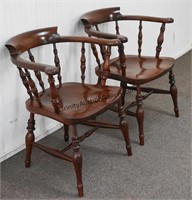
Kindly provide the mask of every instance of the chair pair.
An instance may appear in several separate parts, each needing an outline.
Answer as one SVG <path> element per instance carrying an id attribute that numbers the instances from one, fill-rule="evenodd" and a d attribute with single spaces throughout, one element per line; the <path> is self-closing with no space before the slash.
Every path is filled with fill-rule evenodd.
<path id="1" fill-rule="evenodd" d="M 177 100 L 177 89 L 175 85 L 175 78 L 172 69 L 176 60 L 171 57 L 160 56 L 160 54 L 164 40 L 165 25 L 173 22 L 173 18 L 162 18 L 146 16 L 128 15 L 124 15 L 120 13 L 120 7 L 113 7 L 111 8 L 107 8 L 91 11 L 82 15 L 81 20 L 84 24 L 85 32 L 91 37 L 114 39 L 118 39 L 122 42 L 118 47 L 118 56 L 110 60 L 110 67 L 109 78 L 120 81 L 123 89 L 122 103 L 124 106 L 126 90 L 136 90 L 136 100 L 130 104 L 125 108 L 126 114 L 136 116 L 138 122 L 140 145 L 144 145 L 144 110 L 142 105 L 144 100 L 153 93 L 162 94 L 170 94 L 172 98 L 174 107 L 175 116 L 179 118 L 179 112 Z M 149 87 L 143 87 L 144 84 L 148 83 L 148 85 L 153 81 L 163 76 L 168 73 L 170 88 L 169 90 L 160 89 Z M 153 56 L 146 56 L 143 52 L 147 47 L 151 47 L 153 44 L 155 52 Z M 98 76 L 103 71 L 102 67 L 97 66 L 96 71 Z M 104 59 L 106 54 L 106 48 L 102 45 L 101 51 Z M 137 107 L 135 112 L 129 111 L 133 106 Z M 110 29 L 113 24 L 113 30 Z M 106 31 L 107 27 L 110 31 Z M 146 37 L 148 41 L 144 41 Z M 133 54 L 133 50 L 137 52 Z M 125 53 L 126 50 L 130 53 Z M 136 29 L 132 30 L 136 27 Z"/>
<path id="2" fill-rule="evenodd" d="M 110 70 L 109 65 L 111 50 L 114 46 L 120 45 L 120 40 L 116 39 L 100 39 L 87 37 L 71 36 L 60 36 L 57 32 L 57 27 L 48 27 L 19 34 L 7 41 L 6 46 L 10 52 L 11 60 L 18 68 L 21 80 L 29 96 L 26 102 L 26 107 L 30 114 L 28 122 L 26 138 L 26 153 L 25 166 L 30 168 L 32 148 L 35 147 L 51 155 L 72 163 L 76 172 L 78 194 L 81 198 L 84 194 L 83 192 L 82 169 L 82 155 L 79 143 L 92 134 L 100 128 L 107 128 L 120 129 L 124 137 L 127 153 L 130 157 L 132 154 L 128 130 L 128 124 L 125 118 L 124 108 L 121 103 L 123 89 L 118 86 L 110 86 L 106 84 Z M 43 145 L 35 141 L 35 115 L 41 115 L 55 120 L 63 124 L 65 132 L 64 137 L 67 142 L 69 138 L 69 127 L 71 127 L 71 143 L 62 149 L 57 149 Z M 86 81 L 86 68 L 91 68 L 94 61 L 98 66 L 104 70 L 99 74 L 100 82 L 95 84 L 91 84 Z M 118 106 L 119 123 L 114 124 L 110 122 L 99 121 L 97 117 L 114 106 Z M 73 67 L 74 72 L 80 76 L 79 81 L 70 80 L 70 82 L 62 81 L 62 69 L 67 75 L 69 68 Z M 83 124 L 91 127 L 84 135 L 78 135 L 78 124 Z M 97 49 L 103 46 L 106 46 L 105 57 L 102 64 L 99 59 L 99 52 Z M 44 64 L 50 62 L 51 54 L 53 50 L 52 59 L 54 65 Z M 45 59 L 47 61 L 43 63 L 41 56 L 47 54 Z M 71 149 L 73 150 L 72 157 L 67 151 Z M 61 61 L 58 54 L 63 56 Z M 75 48 L 76 55 L 73 54 Z M 74 60 L 77 58 L 76 63 Z"/>
<path id="3" fill-rule="evenodd" d="M 128 124 L 125 118 L 125 112 L 136 117 L 138 122 L 139 130 L 140 145 L 144 145 L 144 130 L 143 125 L 144 117 L 144 113 L 142 105 L 144 99 L 153 93 L 164 94 L 171 94 L 174 104 L 175 116 L 179 117 L 179 112 L 177 104 L 177 89 L 175 85 L 175 80 L 172 69 L 175 61 L 172 57 L 160 57 L 160 53 L 164 39 L 165 24 L 174 22 L 172 18 L 162 18 L 143 16 L 139 16 L 121 15 L 119 7 L 115 7 L 92 11 L 83 15 L 81 18 L 89 37 L 67 36 L 60 36 L 57 32 L 57 27 L 52 27 L 35 30 L 23 33 L 14 37 L 7 41 L 6 46 L 10 53 L 12 61 L 17 67 L 19 71 L 20 77 L 27 91 L 29 98 L 26 102 L 26 107 L 30 114 L 28 122 L 26 138 L 26 153 L 25 166 L 29 167 L 31 163 L 31 155 L 33 146 L 38 148 L 56 157 L 73 163 L 77 180 L 78 196 L 83 197 L 82 166 L 82 156 L 79 143 L 100 128 L 107 128 L 120 129 L 123 135 L 126 145 L 127 155 L 132 155 L 128 129 Z M 71 137 L 72 142 L 64 148 L 60 150 L 50 147 L 42 145 L 35 141 L 34 128 L 35 130 L 35 121 L 34 116 L 37 114 L 50 118 L 62 123 L 64 126 L 64 136 L 66 143 L 69 139 L 69 126 L 72 130 Z M 156 52 L 154 56 L 144 56 L 141 54 L 142 50 L 144 31 L 143 26 L 147 22 L 154 22 L 161 25 L 157 39 Z M 130 22 L 139 22 L 137 35 L 138 50 L 137 55 L 126 55 L 124 51 L 124 45 L 128 43 L 128 47 L 133 48 L 129 43 L 126 36 L 120 34 L 120 24 L 125 28 L 123 21 Z M 62 70 L 67 74 L 68 68 L 75 64 L 73 52 L 79 48 L 79 57 L 80 61 L 79 66 L 73 66 L 74 71 L 80 75 L 80 82 L 72 80 L 70 82 L 62 81 Z M 166 74 L 169 73 L 170 90 L 143 87 L 142 85 L 150 82 Z M 119 117 L 119 124 L 113 124 L 108 122 L 98 121 L 97 116 L 111 109 L 114 110 L 114 105 Z M 44 64 L 36 59 L 34 55 L 37 54 L 38 59 L 42 54 L 39 53 L 44 50 L 50 50 L 50 48 L 45 49 L 41 46 L 51 46 L 52 46 L 54 66 L 52 65 Z M 99 81 L 95 84 L 86 83 L 86 69 L 92 67 L 94 59 L 96 63 L 96 73 Z M 136 101 L 127 106 L 124 112 L 125 96 L 127 89 L 136 90 Z M 101 31 L 100 27 L 107 27 L 101 25 L 110 22 L 115 22 L 115 32 L 114 34 Z M 83 124 L 93 128 L 89 129 L 83 136 L 78 134 L 78 124 Z M 106 84 L 107 79 L 114 79 L 120 82 L 120 87 Z M 114 48 L 118 49 L 118 56 L 115 58 L 111 58 L 111 52 Z M 129 107 L 137 106 L 136 113 L 130 112 Z M 72 156 L 66 153 L 70 149 L 74 150 Z M 46 64 L 50 59 L 50 51 L 46 58 Z M 62 53 L 62 57 L 66 60 L 60 60 L 59 53 Z M 128 27 L 126 31 L 131 33 L 131 28 Z M 28 54 L 29 60 L 26 60 L 26 53 Z M 144 96 L 142 92 L 148 93 Z M 87 52 L 89 56 L 85 56 Z M 48 81 L 48 84 L 44 79 Z"/>

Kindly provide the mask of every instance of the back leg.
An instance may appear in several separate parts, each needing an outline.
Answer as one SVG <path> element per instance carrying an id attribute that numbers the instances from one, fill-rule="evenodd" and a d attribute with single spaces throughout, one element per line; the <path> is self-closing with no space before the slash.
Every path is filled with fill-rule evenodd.
<path id="1" fill-rule="evenodd" d="M 69 126 L 65 124 L 64 125 L 64 138 L 65 142 L 68 142 L 69 138 Z"/>
<path id="2" fill-rule="evenodd" d="M 34 135 L 33 131 L 35 130 L 35 126 L 34 128 L 35 124 L 34 115 L 33 113 L 30 113 L 30 117 L 28 121 L 28 125 L 27 128 L 28 132 L 27 132 L 25 140 L 26 146 L 26 152 L 25 167 L 28 167 L 26 168 L 30 167 L 31 161 L 32 146 L 32 142 L 33 143 L 35 138 Z"/>
<path id="3" fill-rule="evenodd" d="M 173 101 L 174 107 L 175 116 L 178 117 L 179 117 L 179 111 L 177 99 L 177 89 L 175 85 L 175 79 L 172 69 L 169 73 L 169 77 L 170 89 L 171 96 Z"/>
<path id="4" fill-rule="evenodd" d="M 144 111 L 142 106 L 143 102 L 143 98 L 141 94 L 141 90 L 140 85 L 137 85 L 137 90 L 136 101 L 137 105 L 136 114 L 138 125 L 139 131 L 139 135 L 140 145 L 143 146 L 144 144 Z"/>
<path id="5" fill-rule="evenodd" d="M 125 82 L 121 82 L 121 86 L 123 89 L 122 97 L 121 98 L 121 102 L 123 106 L 125 103 L 125 97 L 127 84 Z"/>

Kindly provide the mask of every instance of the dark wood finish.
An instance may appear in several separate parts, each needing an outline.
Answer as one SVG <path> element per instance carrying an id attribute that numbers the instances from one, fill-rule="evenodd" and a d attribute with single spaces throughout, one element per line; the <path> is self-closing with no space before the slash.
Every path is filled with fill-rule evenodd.
<path id="1" fill-rule="evenodd" d="M 145 99 L 153 93 L 166 94 L 170 94 L 173 100 L 175 115 L 177 117 L 179 117 L 179 112 L 177 100 L 177 89 L 175 85 L 175 80 L 172 69 L 175 62 L 174 58 L 170 57 L 161 57 L 160 55 L 162 48 L 164 40 L 164 36 L 165 28 L 166 24 L 171 23 L 174 21 L 172 18 L 164 18 L 147 16 L 133 15 L 124 15 L 120 13 L 120 7 L 113 7 L 111 8 L 105 8 L 88 12 L 81 16 L 82 21 L 86 32 L 90 37 L 104 38 L 111 39 L 119 39 L 121 43 L 118 48 L 119 56 L 110 60 L 110 69 L 109 78 L 121 81 L 121 85 L 123 89 L 122 103 L 124 104 L 125 100 L 126 89 L 132 89 L 137 91 L 136 97 L 136 101 L 132 103 L 126 107 L 126 113 L 137 117 L 139 129 L 140 145 L 144 145 L 144 131 L 143 122 L 144 118 L 143 101 Z M 156 42 L 155 55 L 149 56 L 144 56 L 142 50 L 144 45 L 149 45 L 145 44 L 143 38 L 147 37 L 144 33 L 144 27 L 147 21 L 147 23 L 159 24 L 159 33 L 156 38 Z M 132 22 L 138 23 L 138 30 L 136 30 L 137 40 L 136 42 L 138 46 L 138 52 L 134 53 L 130 55 L 126 55 L 124 49 L 124 45 L 128 44 L 128 48 L 130 49 L 129 43 L 127 38 L 131 39 L 130 38 L 129 33 L 130 28 L 129 26 L 129 22 L 134 23 Z M 143 84 L 148 83 L 156 79 L 161 77 L 169 72 L 169 76 L 170 90 L 164 90 L 155 88 L 143 87 Z M 108 33 L 101 30 L 100 24 L 110 23 L 114 22 L 114 33 Z M 123 35 L 121 34 L 120 25 L 126 27 L 127 33 Z M 136 113 L 129 111 L 128 109 L 135 105 L 137 106 Z M 96 70 L 97 75 L 101 74 L 102 68 L 97 67 Z M 153 34 L 154 30 L 151 30 L 151 34 L 149 37 Z M 149 93 L 145 95 L 141 93 L 144 92 Z M 121 23 L 122 21 L 126 21 L 126 23 Z M 158 26 L 154 26 L 155 29 Z"/>
<path id="2" fill-rule="evenodd" d="M 50 27 L 23 33 L 14 37 L 7 41 L 6 46 L 10 53 L 12 61 L 18 68 L 21 80 L 30 98 L 26 100 L 26 107 L 30 114 L 28 122 L 26 138 L 26 153 L 25 166 L 30 168 L 31 160 L 31 155 L 33 146 L 53 156 L 73 163 L 77 179 L 77 184 L 78 194 L 80 197 L 84 195 L 83 191 L 82 172 L 82 155 L 79 143 L 94 133 L 98 128 L 110 128 L 119 129 L 122 133 L 125 141 L 127 153 L 130 157 L 132 155 L 127 122 L 125 119 L 125 112 L 121 102 L 123 89 L 120 87 L 106 85 L 106 80 L 109 74 L 109 62 L 112 47 L 120 45 L 120 40 L 116 39 L 112 40 L 104 39 L 98 39 L 89 37 L 67 36 L 60 36 L 57 32 L 57 27 Z M 65 131 L 64 136 L 65 141 L 69 140 L 71 134 L 71 143 L 60 150 L 40 144 L 36 142 L 34 133 L 35 127 L 35 121 L 34 117 L 37 114 L 50 118 L 62 123 Z M 74 67 L 74 72 L 80 71 L 81 83 L 73 81 L 69 82 L 62 81 L 61 70 L 67 71 L 70 64 L 69 58 L 60 62 L 59 51 L 64 50 L 61 54 L 70 53 L 72 59 L 77 59 L 70 52 L 70 45 L 76 45 L 75 48 L 79 48 L 80 56 L 78 59 L 80 69 Z M 101 67 L 98 49 L 105 45 L 105 52 L 104 61 L 102 65 L 103 70 L 100 74 L 100 81 L 95 84 L 91 84 L 86 81 L 86 68 L 91 67 L 87 65 L 87 58 L 95 59 L 99 67 Z M 53 62 L 55 66 L 39 63 L 32 52 L 38 51 L 43 51 L 44 47 L 38 48 L 43 45 L 52 45 L 53 51 L 49 54 L 53 53 Z M 119 123 L 115 124 L 105 121 L 97 121 L 97 116 L 105 112 L 117 104 L 118 105 Z M 91 128 L 84 135 L 78 136 L 77 129 L 77 124 L 83 124 Z M 23 59 L 22 54 L 28 51 L 29 60 Z M 66 151 L 72 148 L 73 152 L 72 156 L 68 155 Z M 44 81 L 48 81 L 48 88 L 45 87 Z M 59 50 L 57 43 L 64 46 Z M 69 134 L 69 126 L 73 133 Z M 92 56 L 90 53 L 89 48 L 92 49 Z M 64 67 L 59 63 L 65 63 Z M 88 52 L 89 56 L 85 57 Z"/>

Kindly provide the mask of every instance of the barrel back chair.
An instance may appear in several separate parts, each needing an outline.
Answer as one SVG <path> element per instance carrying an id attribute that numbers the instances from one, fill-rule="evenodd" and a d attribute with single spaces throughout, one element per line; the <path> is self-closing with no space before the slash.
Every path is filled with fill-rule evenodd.
<path id="1" fill-rule="evenodd" d="M 163 18 L 147 16 L 127 15 L 120 14 L 120 7 L 113 7 L 111 8 L 105 8 L 91 11 L 82 15 L 81 20 L 84 25 L 85 32 L 91 37 L 114 39 L 118 39 L 122 42 L 118 47 L 117 57 L 110 60 L 110 69 L 109 78 L 120 81 L 122 86 L 124 89 L 122 99 L 122 104 L 125 104 L 125 98 L 126 90 L 136 91 L 136 100 L 125 107 L 126 113 L 136 117 L 138 121 L 140 145 L 144 145 L 144 119 L 143 100 L 145 99 L 153 93 L 164 94 L 170 94 L 172 98 L 174 106 L 175 116 L 179 118 L 179 112 L 177 100 L 177 89 L 175 85 L 175 80 L 173 72 L 173 67 L 175 62 L 174 58 L 161 56 L 160 54 L 164 40 L 165 25 L 173 22 L 173 18 Z M 167 72 L 170 85 L 170 89 L 156 88 L 150 86 L 151 82 L 167 74 Z M 142 50 L 147 48 L 145 47 L 154 46 L 155 55 L 145 55 Z M 104 59 L 106 52 L 106 48 L 102 45 L 101 51 Z M 95 73 L 99 74 L 103 69 L 98 66 Z M 136 113 L 130 110 L 132 106 L 136 106 Z M 110 31 L 106 30 L 108 25 Z M 163 96 L 158 97 L 163 99 Z M 147 41 L 143 40 L 147 38 Z M 129 53 L 125 52 L 129 51 Z"/>
<path id="2" fill-rule="evenodd" d="M 30 168 L 31 160 L 32 147 L 36 147 L 41 150 L 46 152 L 51 155 L 72 163 L 76 172 L 78 194 L 81 198 L 83 195 L 82 168 L 82 155 L 79 143 L 100 128 L 109 128 L 120 129 L 123 135 L 126 145 L 127 155 L 132 155 L 128 131 L 128 124 L 125 118 L 124 110 L 121 102 L 121 98 L 123 90 L 120 86 L 108 86 L 106 83 L 109 71 L 109 63 L 111 48 L 121 42 L 116 39 L 112 40 L 73 36 L 60 36 L 57 32 L 57 27 L 48 27 L 27 32 L 17 35 L 7 41 L 6 46 L 9 50 L 12 62 L 16 65 L 20 75 L 21 80 L 30 98 L 26 100 L 26 108 L 30 114 L 28 122 L 26 138 L 26 153 L 25 166 Z M 35 121 L 34 117 L 36 114 L 53 119 L 65 125 L 65 138 L 66 142 L 71 134 L 71 143 L 67 145 L 62 149 L 56 149 L 47 145 L 43 145 L 36 141 L 34 133 L 35 127 Z M 94 84 L 90 83 L 85 79 L 86 73 L 86 69 L 92 67 L 88 59 L 96 60 L 97 64 L 103 68 L 103 73 L 100 74 L 101 82 Z M 98 121 L 97 116 L 107 111 L 117 103 L 119 110 L 119 123 L 115 124 L 111 122 Z M 62 81 L 61 70 L 68 74 L 69 67 L 73 67 L 74 72 L 79 74 L 81 81 L 74 81 L 71 77 L 70 81 Z M 104 62 L 100 63 L 98 56 L 97 45 L 104 45 L 107 47 Z M 39 62 L 43 49 L 46 44 L 47 62 L 52 53 L 53 64 L 46 64 Z M 77 128 L 77 124 L 84 124 L 91 128 L 84 134 L 78 135 Z M 79 54 L 73 55 L 73 49 L 79 49 Z M 71 66 L 76 58 L 79 66 Z M 72 156 L 67 151 L 70 149 L 74 150 Z M 63 59 L 59 58 L 59 52 Z M 49 54 L 47 49 L 52 51 Z M 68 130 L 72 130 L 70 135 Z M 47 48 L 48 44 L 51 47 Z"/>

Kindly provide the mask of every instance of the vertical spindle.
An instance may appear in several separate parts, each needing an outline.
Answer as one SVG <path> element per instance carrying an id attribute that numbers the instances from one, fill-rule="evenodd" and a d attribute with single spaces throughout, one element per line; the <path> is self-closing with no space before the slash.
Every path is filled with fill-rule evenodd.
<path id="1" fill-rule="evenodd" d="M 143 38 L 142 29 L 142 23 L 141 19 L 139 23 L 139 27 L 138 40 L 138 54 L 139 58 L 141 55 L 142 47 L 141 49 L 142 45 L 142 36 Z"/>
<path id="2" fill-rule="evenodd" d="M 58 76 L 57 77 L 59 82 L 59 86 L 60 88 L 62 84 L 61 80 L 62 82 L 61 72 L 60 61 L 58 55 L 58 51 L 56 47 L 56 45 L 57 44 L 53 43 L 53 47 L 54 59 L 55 65 L 58 69 Z"/>
<path id="3" fill-rule="evenodd" d="M 100 76 L 101 80 L 101 85 L 104 86 L 106 82 L 106 80 L 108 77 L 110 70 L 109 65 L 109 61 L 111 53 L 111 46 L 107 46 L 106 56 L 104 62 L 103 67 L 103 71 L 101 73 L 101 78 Z"/>
<path id="4" fill-rule="evenodd" d="M 34 71 L 35 73 L 35 75 L 39 82 L 39 85 L 41 86 L 43 93 L 45 91 L 44 84 L 43 80 L 42 82 L 41 73 L 38 71 Z M 30 61 L 35 63 L 35 60 L 33 55 L 32 54 L 30 48 L 28 51 L 29 59 L 32 60 Z"/>
<path id="5" fill-rule="evenodd" d="M 31 91 L 34 95 L 36 100 L 40 107 L 42 106 L 41 101 L 39 96 L 38 91 L 36 87 L 35 83 L 31 77 L 30 72 L 26 69 L 25 68 L 25 73 L 28 80 L 28 83 L 31 89 Z"/>
<path id="6" fill-rule="evenodd" d="M 116 19 L 115 24 L 116 34 L 119 35 L 120 35 L 118 22 Z"/>
<path id="7" fill-rule="evenodd" d="M 162 48 L 162 46 L 164 39 L 165 24 L 166 23 L 162 23 L 162 25 L 160 29 L 160 33 L 157 40 L 156 54 L 156 58 L 159 58 L 160 53 Z"/>
<path id="8" fill-rule="evenodd" d="M 105 60 L 106 51 L 106 47 L 104 45 L 100 45 L 100 52 L 102 56 L 103 60 Z M 95 25 L 97 31 L 100 31 L 98 25 Z"/>
<path id="9" fill-rule="evenodd" d="M 80 65 L 81 71 L 81 77 L 82 83 L 84 83 L 85 77 L 85 72 L 86 66 L 85 62 L 86 64 L 85 51 L 85 45 L 86 44 L 82 43 L 81 52 L 81 57 L 80 62 L 81 60 L 81 67 Z"/>
<path id="10" fill-rule="evenodd" d="M 27 80 L 25 72 L 21 69 L 23 68 L 17 67 L 19 71 L 20 76 L 24 86 L 26 87 L 28 95 L 29 95 L 31 100 L 33 100 L 33 96 L 31 91 L 30 88 L 30 87 Z"/>
<path id="11" fill-rule="evenodd" d="M 62 108 L 62 101 L 61 103 L 58 96 L 58 92 L 57 89 L 55 85 L 55 80 L 53 76 L 54 75 L 49 75 L 48 77 L 48 81 L 50 85 L 50 91 L 51 101 L 55 111 L 55 113 L 59 114 L 60 108 L 61 106 Z"/>

